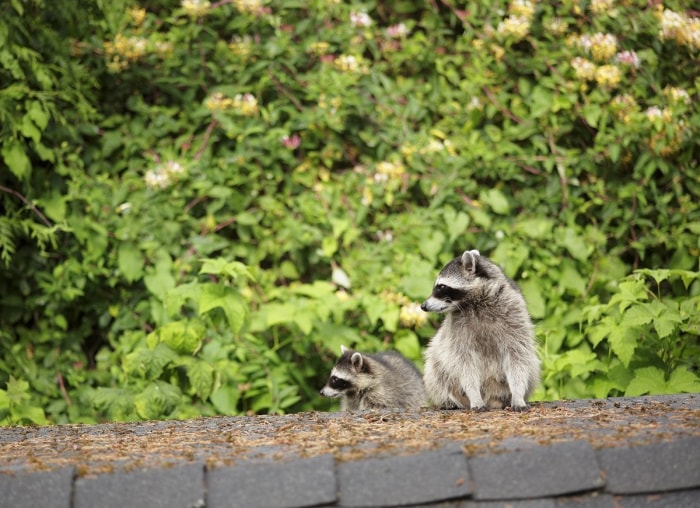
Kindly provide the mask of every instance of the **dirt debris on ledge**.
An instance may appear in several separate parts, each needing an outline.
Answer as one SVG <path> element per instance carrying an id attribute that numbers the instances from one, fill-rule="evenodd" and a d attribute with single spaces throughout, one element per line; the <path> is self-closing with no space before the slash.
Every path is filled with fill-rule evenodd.
<path id="1" fill-rule="evenodd" d="M 352 414 L 311 412 L 279 416 L 220 417 L 175 421 L 0 428 L 0 472 L 27 469 L 35 470 L 74 466 L 80 475 L 138 468 L 167 467 L 185 462 L 201 461 L 211 467 L 254 459 L 283 460 L 289 457 L 310 456 L 331 453 L 339 460 L 352 460 L 373 455 L 389 454 L 393 455 L 408 454 L 456 443 L 469 455 L 497 452 L 515 441 L 544 445 L 564 441 L 583 440 L 598 448 L 651 443 L 686 436 L 700 436 L 700 393 L 668 396 L 534 403 L 526 413 L 506 411 L 474 412 L 467 411 L 369 412 Z"/>

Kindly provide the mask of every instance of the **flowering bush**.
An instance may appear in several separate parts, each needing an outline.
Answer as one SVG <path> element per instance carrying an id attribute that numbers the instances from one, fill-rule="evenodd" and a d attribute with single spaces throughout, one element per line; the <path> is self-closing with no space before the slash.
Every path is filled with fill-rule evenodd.
<path id="1" fill-rule="evenodd" d="M 0 75 L 0 157 L 8 169 L 1 173 L 0 271 L 0 423 L 84 422 L 335 408 L 317 394 L 342 344 L 364 350 L 397 349 L 421 366 L 421 352 L 440 320 L 419 310 L 441 266 L 466 248 L 477 248 L 500 264 L 520 284 L 537 327 L 545 372 L 535 398 L 550 399 L 699 390 L 700 324 L 698 127 L 700 123 L 697 74 L 700 22 L 682 2 L 596 0 L 405 3 L 263 0 L 109 2 L 60 0 L 48 18 L 40 1 L 0 6 L 0 33 L 5 34 Z"/>

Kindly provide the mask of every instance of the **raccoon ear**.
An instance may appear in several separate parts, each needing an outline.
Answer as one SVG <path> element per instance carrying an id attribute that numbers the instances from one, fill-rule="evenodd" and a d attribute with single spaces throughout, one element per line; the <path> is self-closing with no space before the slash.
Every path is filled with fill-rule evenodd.
<path id="1" fill-rule="evenodd" d="M 345 353 L 345 352 L 349 350 L 343 345 L 341 345 L 341 355 Z"/>
<path id="2" fill-rule="evenodd" d="M 461 258 L 461 262 L 464 269 L 469 273 L 473 273 L 476 271 L 476 267 L 477 259 L 480 255 L 479 250 L 471 250 L 464 252 Z"/>
<path id="3" fill-rule="evenodd" d="M 351 363 L 354 368 L 358 371 L 362 370 L 363 362 L 364 361 L 362 356 L 360 352 L 355 352 L 351 357 Z"/>

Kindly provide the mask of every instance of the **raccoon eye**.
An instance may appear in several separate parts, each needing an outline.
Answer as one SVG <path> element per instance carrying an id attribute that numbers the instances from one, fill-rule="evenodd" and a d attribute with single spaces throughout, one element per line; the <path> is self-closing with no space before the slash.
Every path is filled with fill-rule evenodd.
<path id="1" fill-rule="evenodd" d="M 331 376 L 329 381 L 329 385 L 334 389 L 339 390 L 343 390 L 349 388 L 351 385 L 348 381 L 337 377 L 338 376 Z"/>
<path id="2" fill-rule="evenodd" d="M 434 291 L 441 291 L 445 289 L 447 287 L 443 284 L 437 284 L 434 289 L 436 290 Z"/>

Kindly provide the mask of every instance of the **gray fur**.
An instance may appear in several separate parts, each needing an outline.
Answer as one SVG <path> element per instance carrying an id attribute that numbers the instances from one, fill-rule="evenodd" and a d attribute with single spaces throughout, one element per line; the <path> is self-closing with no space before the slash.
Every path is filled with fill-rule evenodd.
<path id="1" fill-rule="evenodd" d="M 328 397 L 341 397 L 341 410 L 346 411 L 354 411 L 370 409 L 416 409 L 427 406 L 427 400 L 420 372 L 413 364 L 397 352 L 385 352 L 369 355 L 341 347 L 341 356 L 333 368 L 328 381 L 319 393 Z"/>
<path id="2" fill-rule="evenodd" d="M 427 395 L 434 405 L 441 408 L 467 408 L 479 410 L 509 406 L 514 410 L 526 410 L 526 401 L 540 380 L 540 363 L 536 350 L 533 327 L 524 299 L 516 283 L 507 277 L 500 268 L 476 251 L 466 251 L 446 265 L 438 275 L 431 296 L 420 306 L 424 311 L 446 313 L 446 317 L 425 352 L 425 365 L 424 382 Z"/>

